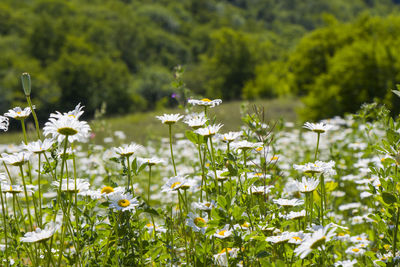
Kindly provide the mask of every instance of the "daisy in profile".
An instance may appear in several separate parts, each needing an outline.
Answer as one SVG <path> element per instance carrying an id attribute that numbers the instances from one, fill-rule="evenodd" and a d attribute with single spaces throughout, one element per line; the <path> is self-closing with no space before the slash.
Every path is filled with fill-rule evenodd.
<path id="1" fill-rule="evenodd" d="M 353 259 L 354 260 L 349 261 L 351 260 L 338 261 L 334 263 L 334 266 L 337 267 L 353 267 L 356 263 L 357 265 L 357 260 Z"/>
<path id="2" fill-rule="evenodd" d="M 61 191 L 66 192 L 72 193 L 79 192 L 87 191 L 89 189 L 90 183 L 85 179 L 76 179 L 76 188 L 74 179 L 63 179 L 62 182 L 61 187 Z M 51 184 L 57 188 L 59 188 L 60 184 L 59 181 L 55 181 Z"/>
<path id="3" fill-rule="evenodd" d="M 71 111 L 61 114 L 60 112 L 56 111 L 56 113 L 52 113 L 51 112 L 50 117 L 58 119 L 64 117 L 69 117 L 74 118 L 78 120 L 80 117 L 84 112 L 83 110 L 82 110 L 84 106 L 81 106 L 80 102 L 75 108 L 73 111 Z"/>
<path id="4" fill-rule="evenodd" d="M 273 201 L 274 203 L 279 205 L 283 207 L 290 207 L 302 205 L 304 204 L 304 200 L 294 199 L 285 199 L 279 198 L 281 199 L 274 199 Z"/>
<path id="5" fill-rule="evenodd" d="M 218 238 L 223 239 L 230 237 L 233 233 L 230 229 L 229 231 L 229 225 L 225 225 L 225 227 L 223 229 L 217 230 L 215 234 L 213 236 Z"/>
<path id="6" fill-rule="evenodd" d="M 242 135 L 242 133 L 240 132 L 231 132 L 233 131 L 223 134 L 220 135 L 221 140 L 226 143 L 230 143 L 234 141 Z"/>
<path id="7" fill-rule="evenodd" d="M 238 150 L 236 149 L 246 150 L 251 149 L 255 149 L 263 146 L 263 143 L 259 142 L 253 143 L 246 140 L 241 140 L 243 141 L 233 142 L 231 144 L 232 148 Z"/>
<path id="8" fill-rule="evenodd" d="M 271 188 L 273 188 L 273 186 L 256 186 L 252 185 L 248 190 L 249 195 L 250 194 L 257 195 L 264 195 L 269 194 Z"/>
<path id="9" fill-rule="evenodd" d="M 73 117 L 65 116 L 60 116 L 62 117 L 56 118 L 50 117 L 49 121 L 45 123 L 43 130 L 44 135 L 47 136 L 51 135 L 53 139 L 57 140 L 60 144 L 64 140 L 67 135 L 68 137 L 68 141 L 71 143 L 75 141 L 81 142 L 85 142 L 89 139 L 91 129 L 87 122 L 83 121 L 80 121 Z"/>
<path id="10" fill-rule="evenodd" d="M 180 189 L 185 189 L 187 182 L 185 178 L 181 176 L 175 176 L 168 179 L 168 180 L 161 188 L 161 192 L 172 192 L 176 191 Z"/>
<path id="11" fill-rule="evenodd" d="M 211 202 L 206 201 L 204 202 L 194 202 L 193 204 L 193 208 L 196 209 L 203 211 L 210 211 L 217 206 L 214 200 L 209 201 Z"/>
<path id="12" fill-rule="evenodd" d="M 200 100 L 190 99 L 189 98 L 188 103 L 194 105 L 206 107 L 212 107 L 210 108 L 220 105 L 222 102 L 222 100 L 220 99 L 211 100 L 207 98 L 204 98 Z"/>
<path id="13" fill-rule="evenodd" d="M 144 147 L 140 145 L 135 143 L 130 143 L 132 144 L 126 145 L 119 147 L 114 148 L 116 153 L 120 155 L 122 157 L 128 157 L 139 151 L 139 150 L 143 148 Z"/>
<path id="14" fill-rule="evenodd" d="M 303 126 L 303 128 L 307 129 L 316 133 L 320 133 L 318 134 L 324 133 L 330 129 L 332 128 L 332 126 L 328 124 L 322 123 L 314 123 L 306 122 Z"/>
<path id="15" fill-rule="evenodd" d="M 152 166 L 160 164 L 164 164 L 165 162 L 164 160 L 156 157 L 153 157 L 149 158 L 139 158 L 137 159 L 140 164 L 140 165 L 145 164 L 150 165 L 148 166 Z"/>
<path id="16" fill-rule="evenodd" d="M 270 242 L 276 244 L 280 244 L 288 242 L 291 237 L 292 237 L 292 233 L 287 231 L 280 234 L 281 235 L 267 237 L 266 240 L 268 242 Z"/>
<path id="17" fill-rule="evenodd" d="M 13 118 L 17 120 L 23 120 L 27 118 L 31 113 L 31 111 L 30 107 L 27 107 L 22 110 L 20 107 L 16 107 L 7 111 L 4 115 L 8 117 Z"/>
<path id="18" fill-rule="evenodd" d="M 27 145 L 23 144 L 22 143 L 22 147 L 23 147 L 30 152 L 37 154 L 43 153 L 47 151 L 53 146 L 54 142 L 52 139 L 45 139 L 43 142 L 40 140 L 33 142 L 28 143 Z"/>
<path id="19" fill-rule="evenodd" d="M 202 127 L 206 124 L 207 120 L 204 115 L 203 113 L 194 113 L 196 114 L 191 114 L 186 116 L 184 122 L 185 123 L 190 127 L 196 130 L 197 129 Z"/>
<path id="20" fill-rule="evenodd" d="M 0 130 L 7 131 L 8 129 L 9 123 L 9 119 L 7 117 L 1 116 L 0 117 Z"/>
<path id="21" fill-rule="evenodd" d="M 317 161 L 313 163 L 312 162 L 301 165 L 294 164 L 293 167 L 296 170 L 298 170 L 308 174 L 318 174 L 320 173 L 333 175 L 337 173 L 336 172 L 333 168 L 335 166 L 335 162 L 333 161 L 325 162 L 321 161 Z"/>
<path id="22" fill-rule="evenodd" d="M 306 211 L 304 210 L 302 210 L 297 212 L 295 211 L 290 211 L 286 216 L 285 214 L 285 219 L 288 220 L 300 219 L 305 217 L 306 215 Z"/>
<path id="23" fill-rule="evenodd" d="M 110 208 L 111 208 L 115 211 L 130 211 L 135 209 L 139 204 L 138 200 L 131 195 L 130 193 L 116 192 L 111 194 L 110 194 L 109 198 L 110 204 Z"/>
<path id="24" fill-rule="evenodd" d="M 25 163 L 29 161 L 29 159 L 31 156 L 32 155 L 31 152 L 21 151 L 23 152 L 19 152 L 11 154 L 3 153 L 1 154 L 1 158 L 0 160 L 9 165 L 16 166 L 21 166 Z"/>
<path id="25" fill-rule="evenodd" d="M 213 124 L 215 125 L 211 125 L 201 128 L 200 128 L 194 131 L 196 133 L 203 136 L 208 137 L 213 136 L 222 128 L 223 124 Z"/>
<path id="26" fill-rule="evenodd" d="M 307 193 L 312 192 L 318 187 L 319 183 L 319 179 L 312 178 L 302 177 L 302 181 L 294 181 L 298 189 L 301 193 Z"/>
<path id="27" fill-rule="evenodd" d="M 363 255 L 366 251 L 365 249 L 358 246 L 351 246 L 347 248 L 345 252 L 347 254 L 349 254 L 357 257 Z"/>
<path id="28" fill-rule="evenodd" d="M 325 243 L 329 241 L 334 237 L 336 236 L 335 232 L 336 228 L 333 228 L 329 225 L 320 228 L 306 238 L 294 251 L 295 254 L 296 252 L 296 256 L 300 256 L 301 259 L 303 259 L 310 253 L 315 249 L 322 247 L 323 250 L 324 248 Z"/>
<path id="29" fill-rule="evenodd" d="M 239 250 L 238 248 L 223 248 L 219 253 L 214 255 L 214 261 L 217 265 L 222 266 L 229 266 L 228 262 L 227 251 L 229 254 L 229 258 L 236 258 L 238 254 Z"/>
<path id="30" fill-rule="evenodd" d="M 168 232 L 166 231 L 168 230 L 162 227 L 158 227 L 160 226 L 155 225 L 155 228 L 154 225 L 151 223 L 149 223 L 145 225 L 144 228 L 147 229 L 149 234 L 153 234 L 152 233 L 154 229 L 154 227 L 156 232 L 164 233 Z"/>
<path id="31" fill-rule="evenodd" d="M 53 222 L 47 224 L 43 230 L 40 228 L 36 228 L 36 230 L 32 232 L 29 232 L 25 233 L 24 237 L 20 237 L 20 242 L 31 243 L 41 242 L 50 239 L 57 230 L 57 228 Z"/>
<path id="32" fill-rule="evenodd" d="M 156 116 L 157 119 L 162 120 L 160 121 L 164 124 L 170 125 L 174 124 L 184 117 L 183 115 L 179 114 L 165 114 L 161 116 Z"/>

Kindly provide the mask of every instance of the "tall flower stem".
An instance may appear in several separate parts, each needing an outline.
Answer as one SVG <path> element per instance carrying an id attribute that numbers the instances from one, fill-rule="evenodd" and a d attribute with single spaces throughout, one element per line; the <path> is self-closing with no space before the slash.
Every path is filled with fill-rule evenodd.
<path id="1" fill-rule="evenodd" d="M 131 174 L 130 159 L 129 160 L 130 156 L 125 157 L 127 158 L 127 164 L 128 180 L 128 190 L 130 189 L 130 185 L 132 188 L 132 194 L 133 192 L 133 185 L 132 181 L 131 180 Z M 131 184 L 132 183 L 132 184 L 132 186 Z"/>
<path id="2" fill-rule="evenodd" d="M 76 243 L 76 252 L 78 260 L 79 263 L 80 259 L 79 261 L 80 256 L 80 247 L 79 240 L 80 242 L 79 233 L 79 229 L 80 221 L 79 223 L 78 204 L 78 192 L 77 183 L 77 179 L 76 160 L 74 152 L 72 156 L 73 163 L 74 179 L 75 186 L 74 189 L 74 194 L 75 202 L 74 200 L 76 226 L 76 236 L 77 234 Z"/>
<path id="3" fill-rule="evenodd" d="M 169 128 L 169 135 L 170 145 L 171 159 L 173 164 L 174 170 L 175 177 L 177 175 L 176 166 L 175 164 L 173 151 L 172 144 L 172 125 L 170 124 L 168 124 Z"/>
<path id="4" fill-rule="evenodd" d="M 317 144 L 315 152 L 314 161 L 318 160 L 317 159 L 318 152 L 320 139 L 320 133 L 317 133 Z"/>
<path id="5" fill-rule="evenodd" d="M 4 203 L 3 194 L 1 186 L 1 182 L 0 185 L 0 195 L 1 199 L 2 211 L 4 227 L 4 232 L 5 246 L 6 262 L 7 266 L 9 265 L 8 248 L 7 225 L 7 220 L 5 212 L 6 212 Z"/>
<path id="6" fill-rule="evenodd" d="M 151 194 L 150 187 L 151 183 L 151 179 L 152 173 L 151 166 L 149 163 L 148 167 L 149 165 L 149 171 L 148 186 L 148 193 L 147 200 L 149 207 L 150 205 Z"/>
<path id="7" fill-rule="evenodd" d="M 393 260 L 396 256 L 396 252 L 397 238 L 397 236 L 398 228 L 400 212 L 400 207 L 398 207 L 397 210 L 396 224 L 395 229 L 393 236 L 393 247 L 392 245 L 393 249 Z"/>
<path id="8" fill-rule="evenodd" d="M 33 226 L 32 218 L 31 216 L 29 204 L 29 199 L 26 187 L 25 178 L 23 170 L 22 165 L 19 166 L 22 179 L 24 190 L 26 202 L 27 209 L 29 220 L 30 226 L 32 231 L 34 229 Z"/>
<path id="9" fill-rule="evenodd" d="M 210 154 L 213 168 L 214 174 L 215 189 L 218 190 L 218 186 L 217 179 L 218 178 L 216 170 L 215 153 L 214 146 L 213 148 L 212 136 L 209 136 L 210 144 L 210 148 L 211 152 Z"/>
<path id="10" fill-rule="evenodd" d="M 203 200 L 203 188 L 205 185 L 205 173 L 203 159 L 201 153 L 201 148 L 200 137 L 198 134 L 198 151 L 199 157 L 202 173 L 202 178 L 200 192 L 200 202 L 204 201 Z"/>
<path id="11" fill-rule="evenodd" d="M 39 202 L 39 226 L 42 227 L 42 203 L 41 184 L 41 155 L 39 152 L 38 157 L 38 184 Z"/>
<path id="12" fill-rule="evenodd" d="M 39 125 L 38 120 L 31 101 L 30 96 L 26 96 L 27 101 L 29 106 L 31 110 L 32 115 L 34 119 L 36 131 L 38 139 L 41 139 L 40 134 Z"/>

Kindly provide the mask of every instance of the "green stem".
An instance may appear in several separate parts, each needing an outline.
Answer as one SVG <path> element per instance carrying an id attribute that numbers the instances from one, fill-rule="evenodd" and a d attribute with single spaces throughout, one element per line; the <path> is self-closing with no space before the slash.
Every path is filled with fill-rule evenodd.
<path id="1" fill-rule="evenodd" d="M 148 187 L 148 195 L 147 200 L 149 207 L 150 205 L 150 200 L 151 196 L 150 198 L 151 193 L 150 189 L 151 181 L 151 177 L 152 173 L 151 170 L 151 166 L 149 163 L 149 172 Z"/>
<path id="2" fill-rule="evenodd" d="M 210 148 L 211 152 L 210 154 L 213 168 L 214 174 L 215 190 L 216 190 L 220 189 L 218 187 L 217 178 L 218 178 L 216 170 L 215 155 L 215 153 L 212 140 L 212 136 L 209 136 L 210 144 Z"/>
<path id="3" fill-rule="evenodd" d="M 317 156 L 319 147 L 320 137 L 320 133 L 317 133 L 317 144 L 315 153 L 314 160 L 315 162 L 317 160 Z"/>
<path id="4" fill-rule="evenodd" d="M 396 254 L 397 237 L 398 228 L 400 212 L 400 207 L 398 207 L 397 210 L 396 224 L 395 229 L 393 236 L 393 259 L 395 258 Z"/>
<path id="5" fill-rule="evenodd" d="M 42 202 L 41 185 L 41 155 L 39 152 L 38 159 L 38 184 L 39 202 L 39 226 L 42 227 L 42 217 L 43 219 L 42 212 Z"/>
<path id="6" fill-rule="evenodd" d="M 4 202 L 2 189 L 1 186 L 1 181 L 0 184 L 0 195 L 1 199 L 2 211 L 4 226 L 4 230 L 5 248 L 6 259 L 7 267 L 9 264 L 8 249 L 8 245 L 7 228 L 7 220 L 5 212 L 6 211 L 5 208 Z"/>
<path id="7" fill-rule="evenodd" d="M 36 131 L 37 133 L 38 139 L 41 139 L 38 120 L 35 112 L 32 105 L 31 101 L 30 96 L 26 96 L 28 104 L 30 108 L 34 119 Z"/>
<path id="8" fill-rule="evenodd" d="M 130 156 L 125 157 L 127 158 L 127 167 L 128 171 L 127 169 L 128 175 L 128 190 L 130 189 L 130 185 L 132 188 L 131 191 L 133 194 L 133 185 L 132 181 L 131 180 L 131 174 L 130 159 L 129 160 Z M 131 184 L 132 183 L 132 184 L 132 186 Z"/>
<path id="9" fill-rule="evenodd" d="M 31 212 L 30 214 L 29 200 L 27 191 L 26 186 L 25 179 L 23 171 L 22 165 L 19 166 L 22 178 L 24 190 L 25 195 L 26 203 L 28 214 L 30 224 L 32 232 L 34 230 L 32 221 Z"/>
<path id="10" fill-rule="evenodd" d="M 175 164 L 173 151 L 172 144 L 172 126 L 171 124 L 167 125 L 169 126 L 169 131 L 170 147 L 171 157 L 174 169 L 174 171 L 175 177 L 177 175 L 176 166 Z"/>
<path id="11" fill-rule="evenodd" d="M 20 120 L 23 134 L 24 142 L 24 143 L 26 146 L 28 142 L 27 141 L 27 136 L 25 126 L 24 120 L 22 120 L 24 119 Z"/>

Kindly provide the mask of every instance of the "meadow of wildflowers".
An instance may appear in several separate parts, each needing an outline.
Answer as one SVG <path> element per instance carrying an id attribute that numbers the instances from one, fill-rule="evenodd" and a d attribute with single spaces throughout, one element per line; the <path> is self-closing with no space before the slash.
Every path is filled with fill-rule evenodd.
<path id="1" fill-rule="evenodd" d="M 357 114 L 334 118 L 316 123 L 307 122 L 301 127 L 294 127 L 293 123 L 266 124 L 262 109 L 258 108 L 243 117 L 243 126 L 235 132 L 225 132 L 223 122 L 217 124 L 218 118 L 210 118 L 208 112 L 212 108 L 217 109 L 223 104 L 221 100 L 191 99 L 182 114 L 165 114 L 157 117 L 169 134 L 169 138 L 147 144 L 95 144 L 90 140 L 91 126 L 80 118 L 85 109 L 79 103 L 73 111 L 52 112 L 41 130 L 30 97 L 30 77 L 25 73 L 22 79 L 28 107 L 11 109 L 0 118 L 0 130 L 7 131 L 9 123 L 21 123 L 23 139 L 20 144 L 4 144 L 0 146 L 1 156 L 0 191 L 1 211 L 0 253 L 2 266 L 312 266 L 397 266 L 399 261 L 398 227 L 400 212 L 400 182 L 398 168 L 400 161 L 400 125 L 385 107 L 374 104 L 364 105 Z M 32 115 L 36 128 L 36 140 L 28 140 L 24 123 Z M 174 132 L 174 125 L 187 124 L 187 132 Z M 116 132 L 115 136 L 122 142 L 128 133 Z"/>

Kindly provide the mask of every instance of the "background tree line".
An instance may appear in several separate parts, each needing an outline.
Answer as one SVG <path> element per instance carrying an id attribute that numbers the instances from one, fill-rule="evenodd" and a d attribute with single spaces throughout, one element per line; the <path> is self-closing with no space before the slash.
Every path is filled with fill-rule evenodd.
<path id="1" fill-rule="evenodd" d="M 119 114 L 152 109 L 159 105 L 173 105 L 175 100 L 170 97 L 176 90 L 171 84 L 173 79 L 172 70 L 176 65 L 184 65 L 186 69 L 184 77 L 186 85 L 193 93 L 211 98 L 236 99 L 268 98 L 283 95 L 294 95 L 303 97 L 306 107 L 303 114 L 306 119 L 317 119 L 356 110 L 361 103 L 378 98 L 392 108 L 395 100 L 389 92 L 400 79 L 400 59 L 399 46 L 400 16 L 395 15 L 399 10 L 398 1 L 392 0 L 303 0 L 222 0 L 185 0 L 181 1 L 163 0 L 93 0 L 87 1 L 69 0 L 3 0 L 0 4 L 0 113 L 15 105 L 23 105 L 24 98 L 19 79 L 21 72 L 28 72 L 32 75 L 33 89 L 32 94 L 41 116 L 46 116 L 50 111 L 70 109 L 81 101 L 90 115 L 105 102 L 109 114 Z"/>

